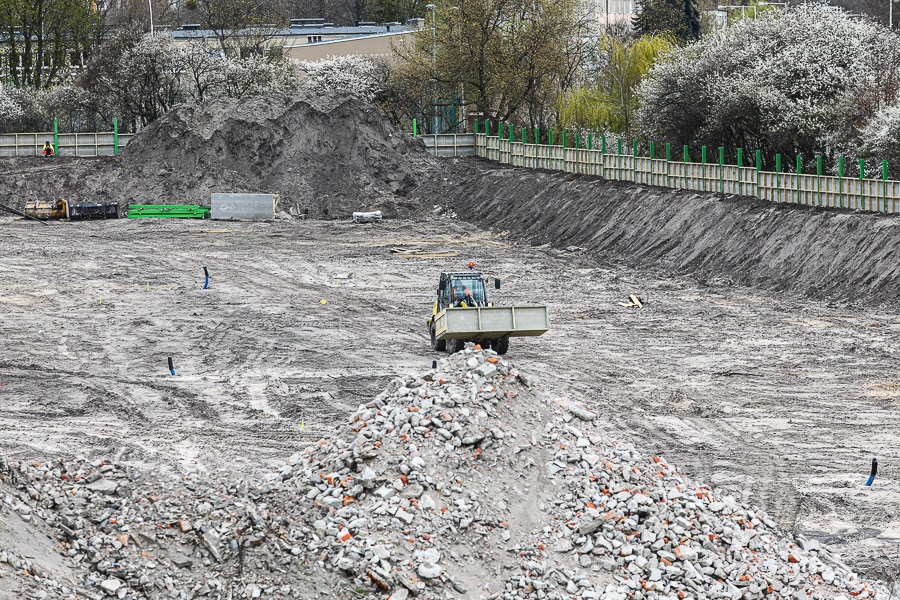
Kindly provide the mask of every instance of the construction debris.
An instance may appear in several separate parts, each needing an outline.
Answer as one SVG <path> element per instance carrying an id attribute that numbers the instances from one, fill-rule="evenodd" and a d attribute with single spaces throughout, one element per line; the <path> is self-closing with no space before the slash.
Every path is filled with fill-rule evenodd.
<path id="1" fill-rule="evenodd" d="M 130 219 L 141 218 L 169 218 L 192 219 L 206 219 L 210 218 L 211 208 L 206 206 L 192 205 L 129 205 L 127 216 Z"/>
<path id="2" fill-rule="evenodd" d="M 606 437 L 594 414 L 573 403 L 547 400 L 531 379 L 491 351 L 473 350 L 471 346 L 422 373 L 398 378 L 317 444 L 293 454 L 283 465 L 256 483 L 194 473 L 182 478 L 101 461 L 41 464 L 2 461 L 0 473 L 16 493 L 1 496 L 4 505 L 54 527 L 63 553 L 85 572 L 85 597 L 337 598 L 364 595 L 395 598 L 589 599 L 689 599 L 888 598 L 886 590 L 847 571 L 815 540 L 791 539 L 767 515 L 685 476 L 662 456 L 646 456 L 632 446 Z M 58 590 L 46 588 L 50 597 L 61 597 Z"/>
<path id="3" fill-rule="evenodd" d="M 365 223 L 380 222 L 382 219 L 382 215 L 381 211 L 376 211 L 372 212 L 352 212 L 352 219 L 354 223 Z"/>
<path id="4" fill-rule="evenodd" d="M 455 257 L 459 256 L 459 253 L 454 251 L 430 251 L 419 248 L 411 248 L 395 247 L 390 249 L 390 253 L 408 258 L 442 258 Z"/>
<path id="5" fill-rule="evenodd" d="M 620 306 L 627 308 L 643 308 L 644 304 L 641 298 L 631 294 L 628 298 L 629 302 L 626 303 L 624 302 L 619 303 Z"/>

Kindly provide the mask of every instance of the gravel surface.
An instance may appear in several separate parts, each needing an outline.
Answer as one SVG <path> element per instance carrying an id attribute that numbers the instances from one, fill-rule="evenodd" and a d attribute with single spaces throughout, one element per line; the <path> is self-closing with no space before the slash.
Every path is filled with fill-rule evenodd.
<path id="1" fill-rule="evenodd" d="M 0 364 L 0 446 L 10 462 L 40 463 L 52 471 L 60 457 L 87 476 L 109 463 L 129 484 L 109 500 L 136 504 L 126 516 L 147 518 L 140 497 L 178 497 L 184 481 L 235 489 L 223 503 L 252 490 L 318 439 L 337 439 L 333 429 L 401 376 L 423 374 L 440 355 L 429 351 L 425 327 L 438 274 L 473 259 L 484 272 L 505 282 L 493 299 L 505 303 L 547 302 L 554 328 L 541 338 L 513 340 L 507 359 L 533 378 L 543 411 L 574 402 L 596 415 L 589 428 L 599 438 L 596 455 L 619 443 L 641 464 L 655 456 L 682 468 L 692 490 L 705 484 L 713 498 L 733 497 L 729 510 L 764 510 L 777 528 L 763 524 L 774 556 L 785 550 L 779 532 L 823 543 L 823 555 L 801 550 L 838 573 L 840 564 L 826 561 L 825 551 L 863 576 L 890 579 L 896 561 L 898 493 L 894 472 L 898 388 L 895 371 L 897 316 L 874 309 L 851 308 L 604 264 L 582 250 L 511 244 L 504 235 L 482 231 L 443 211 L 419 221 L 387 221 L 372 225 L 284 220 L 268 223 L 129 221 L 40 225 L 0 218 L 0 332 L 4 341 Z M 460 252 L 456 258 L 408 259 L 388 252 L 398 246 Z M 199 519 L 180 499 L 164 519 Z M 591 558 L 592 589 L 622 581 L 604 583 L 600 558 Z M 863 487 L 872 456 L 879 457 L 881 471 L 872 488 Z M 486 510 L 499 515 L 498 499 L 474 488 Z M 621 307 L 630 293 L 645 298 L 644 309 Z M 558 459 L 553 452 L 535 459 L 534 474 Z M 196 538 L 178 528 L 174 540 L 192 544 L 186 551 L 195 552 Z M 516 533 L 534 532 L 545 512 L 533 509 L 534 519 Z M 147 573 L 140 566 L 116 577 L 127 583 Z M 526 417 L 542 426 L 557 419 L 547 412 Z M 510 582 L 492 573 L 469 590 L 491 583 Z M 202 291 L 202 266 L 210 268 L 211 288 Z M 221 586 L 234 585 L 234 571 L 223 571 Z M 168 375 L 166 357 L 173 356 L 178 376 Z M 72 568 L 83 583 L 86 558 Z M 503 499 L 529 497 L 510 488 Z M 452 593 L 444 581 L 435 593 Z M 568 489 L 560 479 L 551 492 Z M 500 427 L 519 427 L 510 418 Z M 173 579 L 187 594 L 187 582 Z"/>

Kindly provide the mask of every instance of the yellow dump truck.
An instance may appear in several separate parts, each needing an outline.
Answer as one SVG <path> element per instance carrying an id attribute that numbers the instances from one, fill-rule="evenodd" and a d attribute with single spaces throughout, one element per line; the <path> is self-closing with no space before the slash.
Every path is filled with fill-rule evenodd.
<path id="1" fill-rule="evenodd" d="M 480 272 L 463 272 L 445 272 L 441 274 L 437 290 L 437 296 L 428 325 L 432 349 L 438 351 L 448 350 L 452 353 L 463 349 L 466 342 L 471 341 L 493 349 L 499 354 L 505 354 L 508 350 L 510 337 L 540 336 L 551 328 L 547 307 L 543 305 L 498 306 L 488 301 L 485 279 Z M 495 279 L 495 289 L 500 289 L 500 279 Z"/>

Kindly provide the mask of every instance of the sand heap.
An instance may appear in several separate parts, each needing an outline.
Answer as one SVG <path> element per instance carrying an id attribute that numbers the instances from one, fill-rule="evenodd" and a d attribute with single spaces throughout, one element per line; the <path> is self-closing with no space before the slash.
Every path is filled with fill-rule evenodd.
<path id="1" fill-rule="evenodd" d="M 0 162 L 0 191 L 19 206 L 28 198 L 56 197 L 79 201 L 114 200 L 124 207 L 130 204 L 208 204 L 212 192 L 255 192 L 280 194 L 279 208 L 285 212 L 317 218 L 348 218 L 353 211 L 382 210 L 387 218 L 416 214 L 419 204 L 406 196 L 437 168 L 437 162 L 425 151 L 423 143 L 393 127 L 372 105 L 353 99 L 309 102 L 286 94 L 237 100 L 223 99 L 200 105 L 182 105 L 169 112 L 136 136 L 116 159 L 20 159 Z"/>
<path id="2" fill-rule="evenodd" d="M 435 370 L 395 380 L 326 439 L 293 455 L 280 469 L 255 482 L 199 475 L 180 478 L 104 464 L 7 465 L 6 473 L 17 477 L 19 509 L 55 526 L 65 552 L 85 573 L 81 596 L 213 598 L 407 598 L 662 599 L 720 599 L 889 598 L 886 590 L 849 572 L 816 541 L 787 538 L 765 514 L 688 478 L 662 457 L 648 455 L 602 435 L 598 416 L 576 404 L 546 399 L 529 378 L 493 352 L 469 349 L 441 361 Z"/>

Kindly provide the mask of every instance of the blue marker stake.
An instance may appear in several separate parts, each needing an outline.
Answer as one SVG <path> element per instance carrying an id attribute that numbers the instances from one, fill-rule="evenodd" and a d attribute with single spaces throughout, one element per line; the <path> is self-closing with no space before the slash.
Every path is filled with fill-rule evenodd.
<path id="1" fill-rule="evenodd" d="M 207 267 L 203 267 L 204 272 L 205 276 L 205 281 L 204 285 L 202 289 L 208 289 L 209 283 L 209 275 Z"/>
<path id="2" fill-rule="evenodd" d="M 172 357 L 168 357 L 168 365 L 170 372 L 173 376 L 177 375 L 175 370 L 174 368 L 173 361 Z"/>
<path id="3" fill-rule="evenodd" d="M 878 462 L 876 458 L 873 458 L 872 461 L 871 473 L 865 485 L 871 487 L 877 474 L 877 468 Z"/>

